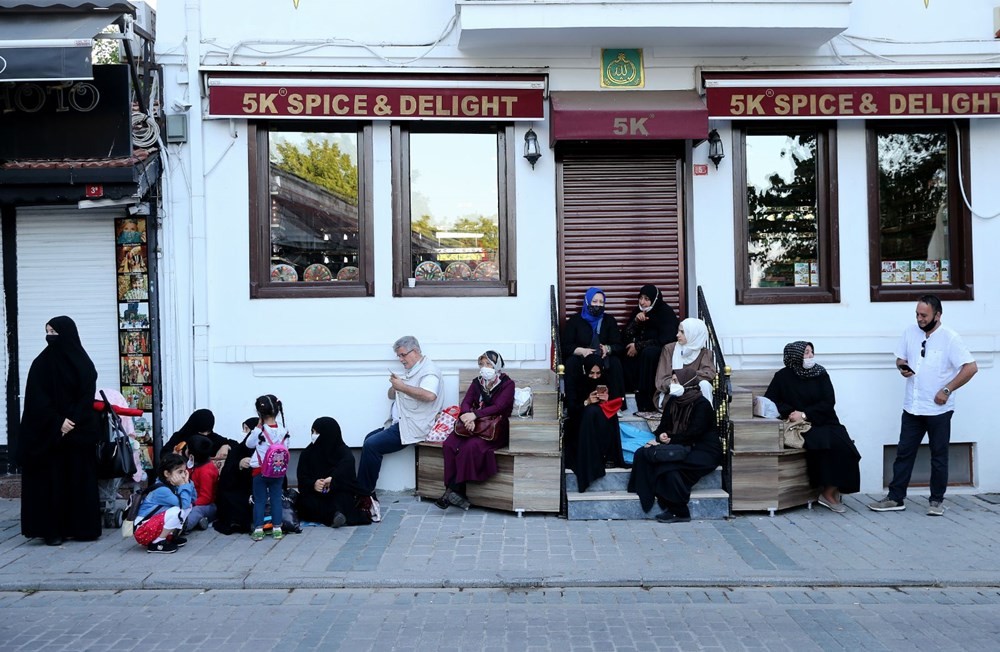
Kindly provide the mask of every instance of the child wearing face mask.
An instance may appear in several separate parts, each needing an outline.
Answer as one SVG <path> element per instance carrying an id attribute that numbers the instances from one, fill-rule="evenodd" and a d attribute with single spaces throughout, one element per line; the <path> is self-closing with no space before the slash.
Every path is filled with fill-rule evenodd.
<path id="1" fill-rule="evenodd" d="M 509 438 L 509 418 L 513 409 L 515 384 L 511 378 L 502 372 L 504 365 L 502 355 L 489 349 L 478 358 L 479 376 L 471 382 L 460 407 L 460 419 L 468 432 L 474 432 L 477 421 L 490 417 L 497 417 L 493 440 L 488 440 L 474 436 L 464 437 L 452 432 L 443 443 L 445 493 L 434 504 L 443 510 L 453 505 L 467 511 L 471 505 L 466 494 L 466 483 L 470 481 L 480 482 L 488 479 L 497 473 L 498 469 L 495 457 L 495 450 L 507 445 Z"/>

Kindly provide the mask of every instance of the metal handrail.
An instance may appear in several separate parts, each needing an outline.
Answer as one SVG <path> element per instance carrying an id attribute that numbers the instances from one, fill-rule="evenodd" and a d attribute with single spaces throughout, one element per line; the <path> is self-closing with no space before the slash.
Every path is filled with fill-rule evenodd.
<path id="1" fill-rule="evenodd" d="M 568 508 L 565 484 L 565 459 L 562 454 L 564 441 L 563 392 L 563 376 L 565 370 L 562 359 L 560 335 L 561 327 L 559 316 L 555 285 L 550 285 L 550 331 L 552 351 L 550 365 L 551 369 L 556 375 L 556 396 L 557 400 L 556 413 L 559 426 L 558 433 L 559 438 L 560 468 L 560 515 L 564 517 L 568 515 Z"/>
<path id="2" fill-rule="evenodd" d="M 730 416 L 730 402 L 732 398 L 731 369 L 726 363 L 722 348 L 702 287 L 698 285 L 697 290 L 698 316 L 706 325 L 710 347 L 713 351 L 719 372 L 713 384 L 713 404 L 716 410 L 716 419 L 724 454 L 723 471 L 723 488 L 728 492 L 729 516 L 733 515 L 732 504 L 732 468 L 733 426 Z"/>

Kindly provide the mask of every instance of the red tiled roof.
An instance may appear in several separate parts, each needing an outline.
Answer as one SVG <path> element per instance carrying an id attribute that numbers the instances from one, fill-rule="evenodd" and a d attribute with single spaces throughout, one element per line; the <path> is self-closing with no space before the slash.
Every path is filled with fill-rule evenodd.
<path id="1" fill-rule="evenodd" d="M 133 150 L 132 156 L 112 159 L 58 159 L 36 160 L 10 161 L 0 163 L 0 170 L 36 170 L 59 169 L 112 168 L 130 167 L 145 161 L 153 154 L 157 152 L 156 148 L 145 149 L 138 148 Z"/>

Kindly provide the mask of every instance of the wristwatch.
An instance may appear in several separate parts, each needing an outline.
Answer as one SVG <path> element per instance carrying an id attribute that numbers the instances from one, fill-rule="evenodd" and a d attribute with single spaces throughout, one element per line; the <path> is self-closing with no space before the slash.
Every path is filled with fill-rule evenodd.
<path id="1" fill-rule="evenodd" d="M 941 391 L 947 396 L 950 396 L 952 390 L 946 386 L 944 387 L 943 387 Z"/>

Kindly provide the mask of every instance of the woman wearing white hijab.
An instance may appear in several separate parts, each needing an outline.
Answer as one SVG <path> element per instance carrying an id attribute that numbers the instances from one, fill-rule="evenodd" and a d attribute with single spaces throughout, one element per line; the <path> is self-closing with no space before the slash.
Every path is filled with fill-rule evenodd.
<path id="1" fill-rule="evenodd" d="M 687 318 L 681 322 L 678 332 L 677 342 L 665 345 L 662 350 L 656 373 L 656 393 L 653 404 L 661 408 L 665 401 L 666 396 L 677 389 L 671 389 L 675 371 L 686 368 L 693 369 L 698 379 L 703 394 L 712 404 L 712 382 L 718 376 L 713 353 L 708 347 L 708 331 L 703 321 L 695 318 Z"/>

